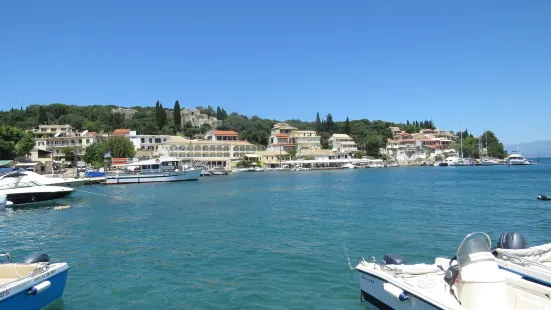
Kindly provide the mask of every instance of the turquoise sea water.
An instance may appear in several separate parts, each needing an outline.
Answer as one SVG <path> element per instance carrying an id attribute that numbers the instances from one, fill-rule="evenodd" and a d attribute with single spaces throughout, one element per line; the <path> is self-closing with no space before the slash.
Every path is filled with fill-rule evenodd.
<path id="1" fill-rule="evenodd" d="M 48 309 L 298 309 L 366 309 L 365 304 L 360 304 L 359 275 L 348 268 L 348 256 L 354 266 L 357 256 L 374 255 L 380 259 L 385 252 L 401 253 L 411 262 L 430 262 L 437 256 L 452 256 L 463 237 L 474 230 L 488 232 L 494 241 L 504 231 L 521 231 L 531 244 L 551 242 L 551 202 L 536 201 L 536 196 L 542 193 L 551 195 L 551 165 L 544 164 L 527 167 L 424 167 L 330 171 L 243 173 L 229 176 L 204 178 L 196 182 L 109 186 L 86 186 L 81 189 L 107 196 L 79 192 L 62 203 L 71 205 L 71 209 L 55 210 L 49 207 L 0 212 L 0 250 L 7 250 L 19 258 L 30 252 L 45 249 L 55 261 L 66 261 L 72 267 L 64 296 Z"/>

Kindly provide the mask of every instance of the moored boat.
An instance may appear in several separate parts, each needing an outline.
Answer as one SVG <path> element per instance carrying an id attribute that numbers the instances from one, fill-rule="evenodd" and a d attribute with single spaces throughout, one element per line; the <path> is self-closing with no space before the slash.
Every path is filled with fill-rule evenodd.
<path id="1" fill-rule="evenodd" d="M 530 165 L 533 163 L 529 161 L 529 160 L 525 158 L 519 153 L 512 153 L 514 154 L 510 154 L 507 159 L 507 163 L 510 165 Z"/>
<path id="2" fill-rule="evenodd" d="M 185 167 L 179 159 L 173 158 L 160 158 L 158 159 L 145 160 L 123 165 L 120 166 L 126 169 L 125 170 L 112 172 L 106 175 L 106 184 L 110 185 L 117 184 L 146 183 L 161 182 L 191 181 L 200 179 L 201 174 L 201 169 L 189 169 Z"/>
<path id="3" fill-rule="evenodd" d="M 25 178 L 27 174 L 20 172 L 13 172 L 0 177 L 0 192 L 6 195 L 8 201 L 12 202 L 13 205 L 18 205 L 31 204 L 60 199 L 71 195 L 74 190 L 73 188 L 58 186 L 49 186 L 43 185 L 37 181 L 33 181 Z"/>
<path id="4" fill-rule="evenodd" d="M 436 258 L 434 264 L 420 264 L 408 265 L 404 258 L 396 254 L 386 254 L 380 264 L 372 256 L 368 262 L 362 257 L 355 269 L 360 272 L 360 286 L 362 299 L 380 309 L 395 309 L 399 310 L 412 309 L 478 310 L 489 309 L 506 309 L 510 310 L 531 309 L 548 309 L 551 305 L 551 301 L 546 295 L 547 289 L 541 286 L 525 280 L 514 274 L 500 269 L 491 251 L 491 240 L 485 233 L 472 233 L 465 238 L 458 248 L 455 257 L 451 259 L 441 258 Z"/>
<path id="5" fill-rule="evenodd" d="M 69 268 L 67 263 L 49 263 L 49 258 L 47 254 L 43 253 L 37 253 L 29 255 L 20 263 L 13 263 L 10 253 L 1 253 L 0 255 L 8 259 L 8 263 L 0 264 L 0 309 L 38 309 L 43 308 L 62 296 L 65 288 Z"/>

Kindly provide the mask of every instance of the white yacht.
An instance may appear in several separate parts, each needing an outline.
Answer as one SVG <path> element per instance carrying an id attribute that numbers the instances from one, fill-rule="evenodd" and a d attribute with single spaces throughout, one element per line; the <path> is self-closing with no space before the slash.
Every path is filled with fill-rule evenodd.
<path id="1" fill-rule="evenodd" d="M 448 310 L 475 310 L 498 309 L 510 310 L 531 309 L 551 309 L 551 300 L 547 297 L 551 290 L 545 287 L 526 280 L 517 274 L 500 269 L 491 251 L 491 240 L 485 233 L 470 233 L 461 243 L 452 259 L 444 258 L 436 258 L 434 264 L 420 264 L 408 265 L 404 258 L 396 254 L 386 254 L 380 264 L 372 256 L 368 262 L 361 257 L 358 264 L 355 268 L 360 274 L 360 285 L 362 300 L 380 309 L 413 310 L 443 309 Z"/>
<path id="2" fill-rule="evenodd" d="M 507 161 L 509 165 L 531 165 L 532 163 L 521 155 L 520 153 L 514 153 L 509 155 Z"/>
<path id="3" fill-rule="evenodd" d="M 26 179 L 26 174 L 19 172 L 13 172 L 0 177 L 0 193 L 6 194 L 7 201 L 10 201 L 14 205 L 29 204 L 59 199 L 71 195 L 74 190 L 73 188 L 57 186 L 49 186 L 43 185 L 37 181 Z"/>
<path id="4" fill-rule="evenodd" d="M 25 174 L 24 180 L 38 181 L 40 183 L 44 185 L 60 186 L 71 187 L 75 188 L 84 185 L 84 179 L 57 177 L 45 175 L 41 175 L 30 171 L 25 171 L 21 173 Z"/>
<path id="5" fill-rule="evenodd" d="M 112 172 L 106 175 L 106 184 L 110 185 L 117 184 L 141 183 L 162 182 L 172 182 L 179 181 L 198 180 L 201 175 L 201 169 L 187 169 L 182 163 L 180 159 L 174 158 L 162 158 L 158 159 L 144 160 L 120 166 L 126 170 Z"/>
<path id="6" fill-rule="evenodd" d="M 343 165 L 342 168 L 345 169 L 353 169 L 357 168 L 356 166 L 351 163 L 347 163 Z"/>

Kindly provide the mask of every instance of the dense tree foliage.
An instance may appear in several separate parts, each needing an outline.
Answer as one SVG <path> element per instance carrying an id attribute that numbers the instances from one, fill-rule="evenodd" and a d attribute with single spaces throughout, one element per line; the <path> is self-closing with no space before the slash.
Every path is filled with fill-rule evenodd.
<path id="1" fill-rule="evenodd" d="M 125 119 L 123 114 L 111 112 L 117 106 L 79 106 L 59 104 L 53 104 L 41 106 L 31 105 L 24 110 L 18 109 L 12 109 L 8 111 L 0 111 L 0 124 L 15 126 L 22 129 L 29 129 L 40 124 L 68 124 L 79 130 L 86 130 L 100 132 L 110 132 L 117 128 L 128 128 L 136 130 L 138 134 L 170 134 L 180 133 L 185 136 L 193 138 L 203 134 L 210 129 L 208 125 L 194 127 L 189 123 L 185 123 L 180 127 L 176 118 L 180 113 L 173 112 L 174 118 L 169 120 L 166 111 L 158 101 L 154 107 L 131 107 L 137 111 L 131 119 Z M 325 118 L 320 118 L 320 113 L 316 113 L 315 120 L 310 122 L 295 119 L 283 121 L 301 130 L 315 130 L 321 138 L 322 147 L 326 149 L 330 148 L 328 141 L 333 133 L 347 133 L 355 140 L 360 150 L 368 156 L 380 157 L 379 148 L 386 146 L 386 139 L 391 137 L 390 126 L 396 126 L 407 132 L 412 133 L 418 132 L 422 129 L 435 129 L 433 120 L 413 121 L 406 120 L 406 124 L 364 119 L 357 120 L 335 121 L 331 113 L 327 113 Z M 196 107 L 201 113 L 218 119 L 222 121 L 218 129 L 225 130 L 233 130 L 239 133 L 240 137 L 258 145 L 266 146 L 269 141 L 270 132 L 273 126 L 279 120 L 262 119 L 257 116 L 250 117 L 236 113 L 229 114 L 221 107 L 214 108 L 210 106 L 204 107 Z M 489 156 L 500 157 L 504 155 L 503 146 L 490 130 L 487 135 Z M 471 136 L 467 130 L 464 134 L 464 150 L 465 156 L 473 156 L 478 154 L 478 138 L 466 139 Z M 177 101 L 174 106 L 175 110 L 180 107 Z"/>
<path id="2" fill-rule="evenodd" d="M 19 156 L 23 156 L 29 153 L 34 146 L 35 142 L 33 134 L 12 126 L 4 126 L 0 125 L 0 158 L 5 160 L 12 159 Z"/>
<path id="3" fill-rule="evenodd" d="M 120 136 L 115 136 L 104 142 L 94 144 L 86 148 L 84 158 L 83 156 L 83 161 L 96 167 L 100 167 L 104 165 L 105 160 L 104 155 L 109 152 L 111 158 L 131 158 L 135 156 L 135 151 L 134 146 L 130 140 L 124 137 Z"/>
<path id="4" fill-rule="evenodd" d="M 457 138 L 454 147 L 460 155 L 462 150 L 464 157 L 477 158 L 481 158 L 485 156 L 497 158 L 503 158 L 507 156 L 506 152 L 503 145 L 492 131 L 488 130 L 479 137 L 475 137 L 466 129 L 465 131 L 456 133 Z M 487 150 L 487 154 L 480 151 L 485 149 Z M 461 146 L 461 140 L 462 142 L 462 149 Z"/>
<path id="5" fill-rule="evenodd" d="M 75 155 L 74 148 L 72 147 L 68 146 L 62 148 L 61 151 L 64 155 L 65 159 L 65 161 L 68 161 L 73 162 L 75 159 Z"/>

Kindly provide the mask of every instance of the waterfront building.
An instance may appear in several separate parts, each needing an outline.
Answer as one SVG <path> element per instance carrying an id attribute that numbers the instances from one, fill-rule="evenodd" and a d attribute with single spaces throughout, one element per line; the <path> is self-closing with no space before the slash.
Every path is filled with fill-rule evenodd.
<path id="1" fill-rule="evenodd" d="M 333 152 L 339 153 L 341 154 L 350 155 L 354 152 L 358 150 L 355 142 L 349 135 L 345 134 L 333 134 L 329 139 L 329 144 L 331 145 Z M 339 154 L 338 157 L 340 156 Z"/>
<path id="2" fill-rule="evenodd" d="M 294 144 L 297 150 L 305 149 L 309 149 L 314 150 L 321 149 L 321 137 L 317 135 L 315 131 L 300 130 L 296 130 L 289 133 L 289 139 L 291 144 Z"/>
<path id="3" fill-rule="evenodd" d="M 130 140 L 133 143 L 135 151 L 142 150 L 148 151 L 153 153 L 153 156 L 159 150 L 159 146 L 170 141 L 171 137 L 170 135 L 137 135 L 135 131 L 130 131 L 128 136 Z"/>
<path id="4" fill-rule="evenodd" d="M 210 130 L 205 134 L 204 138 L 205 140 L 220 141 L 235 141 L 240 140 L 238 133 L 234 131 L 228 130 Z"/>
<path id="5" fill-rule="evenodd" d="M 191 140 L 180 136 L 171 136 L 169 141 L 159 146 L 159 152 L 166 156 L 177 157 L 188 163 L 192 163 L 201 164 L 207 167 L 224 167 L 228 168 L 233 166 L 247 154 L 253 154 L 259 150 L 259 147 L 248 142 L 240 140 L 226 141 L 197 139 Z"/>
<path id="6" fill-rule="evenodd" d="M 337 154 L 331 150 L 315 149 L 302 149 L 297 151 L 296 157 L 299 159 L 307 159 L 309 158 L 315 160 L 330 160 L 335 159 L 337 158 Z"/>
<path id="7" fill-rule="evenodd" d="M 272 129 L 269 139 L 267 150 L 276 151 L 282 150 L 288 152 L 292 151 L 296 146 L 295 144 L 291 142 L 290 136 L 291 132 L 295 131 L 298 129 L 285 123 L 276 123 Z"/>
<path id="8" fill-rule="evenodd" d="M 258 151 L 252 154 L 246 154 L 243 159 L 257 161 L 262 163 L 265 167 L 272 168 L 278 168 L 282 162 L 291 160 L 289 153 L 282 151 L 265 151 Z"/>
<path id="9" fill-rule="evenodd" d="M 89 132 L 87 131 L 79 132 L 75 130 L 69 125 L 40 125 L 32 130 L 32 131 L 35 136 L 35 152 L 30 151 L 32 160 L 38 160 L 40 154 L 39 150 L 51 152 L 54 160 L 61 161 L 65 161 L 65 154 L 61 151 L 65 147 L 72 147 L 77 156 L 84 156 L 84 149 L 101 139 L 95 132 Z M 41 161 L 46 161 L 43 157 Z M 35 154 L 35 158 L 33 158 L 33 154 Z"/>

